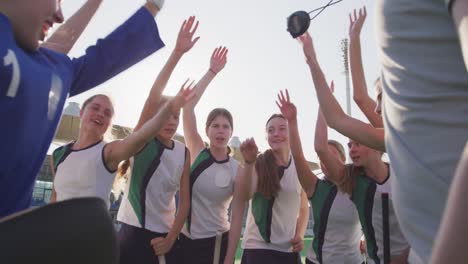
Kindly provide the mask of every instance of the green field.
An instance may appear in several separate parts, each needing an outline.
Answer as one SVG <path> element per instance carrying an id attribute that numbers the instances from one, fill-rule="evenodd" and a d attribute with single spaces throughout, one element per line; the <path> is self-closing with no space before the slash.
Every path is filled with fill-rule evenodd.
<path id="1" fill-rule="evenodd" d="M 309 248 L 312 241 L 312 239 L 311 237 L 308 237 L 304 238 L 304 249 L 301 251 L 301 255 L 303 259 L 304 260 L 305 256 L 306 258 L 308 248 Z M 236 255 L 236 264 L 240 263 L 241 258 L 242 254 L 242 250 L 240 246 L 241 246 L 242 242 L 242 237 L 237 248 Z M 304 263 L 304 261 L 302 262 Z"/>

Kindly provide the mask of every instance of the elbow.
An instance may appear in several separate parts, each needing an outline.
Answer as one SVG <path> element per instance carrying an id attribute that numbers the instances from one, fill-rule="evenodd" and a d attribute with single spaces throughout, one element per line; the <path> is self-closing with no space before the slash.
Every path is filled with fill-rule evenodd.
<path id="1" fill-rule="evenodd" d="M 328 148 L 327 144 L 318 144 L 316 143 L 314 147 L 315 149 L 315 151 L 319 157 L 325 154 L 325 153 L 328 149 Z"/>

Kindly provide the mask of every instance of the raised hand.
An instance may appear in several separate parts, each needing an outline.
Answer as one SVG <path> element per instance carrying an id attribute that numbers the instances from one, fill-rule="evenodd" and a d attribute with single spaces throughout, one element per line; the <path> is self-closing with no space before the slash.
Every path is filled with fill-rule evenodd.
<path id="1" fill-rule="evenodd" d="M 219 46 L 221 47 L 216 48 L 213 53 L 211 57 L 210 64 L 210 71 L 211 71 L 215 74 L 219 73 L 224 67 L 226 65 L 227 61 L 227 57 L 228 49 L 225 47 Z"/>
<path id="2" fill-rule="evenodd" d="M 352 37 L 359 37 L 360 35 L 361 30 L 366 18 L 367 14 L 365 6 L 364 7 L 359 9 L 359 17 L 355 8 L 353 14 L 349 14 L 350 23 L 349 28 L 349 36 Z"/>
<path id="3" fill-rule="evenodd" d="M 240 150 L 246 164 L 253 164 L 256 160 L 258 152 L 258 148 L 253 138 L 247 138 L 246 140 L 242 142 L 240 146 Z"/>
<path id="4" fill-rule="evenodd" d="M 309 33 L 307 32 L 297 38 L 298 40 L 301 44 L 302 45 L 304 54 L 307 60 L 308 61 L 315 60 L 316 58 L 315 52 L 312 39 Z"/>
<path id="5" fill-rule="evenodd" d="M 297 117 L 297 110 L 294 104 L 290 102 L 290 97 L 287 89 L 285 90 L 286 96 L 284 95 L 283 91 L 279 91 L 281 92 L 276 96 L 278 97 L 278 101 L 276 101 L 276 103 L 280 110 L 282 114 L 288 121 L 295 120 Z"/>
<path id="6" fill-rule="evenodd" d="M 169 101 L 170 107 L 172 113 L 176 113 L 181 108 L 188 102 L 193 99 L 196 93 L 195 94 L 194 87 L 194 81 L 187 85 L 189 81 L 189 79 L 187 79 L 182 86 L 176 96 L 172 97 Z"/>
<path id="7" fill-rule="evenodd" d="M 195 44 L 199 39 L 201 37 L 195 37 L 194 39 L 194 35 L 198 27 L 199 22 L 197 20 L 195 23 L 195 16 L 190 16 L 188 20 L 184 20 L 183 24 L 182 25 L 178 34 L 175 50 L 178 52 L 184 53 L 189 51 Z"/>

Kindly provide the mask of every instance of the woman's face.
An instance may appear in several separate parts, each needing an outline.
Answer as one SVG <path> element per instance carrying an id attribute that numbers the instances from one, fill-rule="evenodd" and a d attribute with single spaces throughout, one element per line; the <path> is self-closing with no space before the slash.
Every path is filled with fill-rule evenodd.
<path id="1" fill-rule="evenodd" d="M 175 134 L 177 130 L 179 123 L 180 109 L 178 112 L 170 116 L 168 120 L 166 122 L 163 127 L 158 133 L 157 135 L 160 139 L 165 140 L 171 140 L 172 138 Z"/>
<path id="2" fill-rule="evenodd" d="M 80 129 L 84 129 L 89 130 L 94 132 L 98 135 L 102 137 L 107 130 L 111 122 L 113 115 L 113 108 L 112 104 L 109 99 L 105 96 L 96 96 L 80 111 L 81 125 Z"/>
<path id="3" fill-rule="evenodd" d="M 229 121 L 224 115 L 219 115 L 215 117 L 206 130 L 207 135 L 209 139 L 211 147 L 220 148 L 226 148 L 230 139 L 232 135 L 232 129 L 231 125 Z"/>
<path id="4" fill-rule="evenodd" d="M 279 117 L 275 117 L 270 120 L 267 124 L 266 130 L 267 136 L 267 140 L 269 145 L 272 150 L 278 150 L 285 149 L 289 148 L 289 143 L 288 124 L 286 119 Z"/>

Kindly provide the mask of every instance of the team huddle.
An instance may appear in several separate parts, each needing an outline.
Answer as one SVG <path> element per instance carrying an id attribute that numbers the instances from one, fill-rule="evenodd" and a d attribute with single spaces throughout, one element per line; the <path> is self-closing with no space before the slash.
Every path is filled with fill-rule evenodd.
<path id="1" fill-rule="evenodd" d="M 80 113 L 80 127 L 77 139 L 53 151 L 51 160 L 54 179 L 52 204 L 29 211 L 34 183 L 57 127 L 67 98 L 94 88 L 164 47 L 154 18 L 163 6 L 164 0 L 150 0 L 121 25 L 78 58 L 69 58 L 67 54 L 103 0 L 90 0 L 51 36 L 45 40 L 49 27 L 64 21 L 59 0 L 8 0 L 0 2 L 0 55 L 3 61 L 0 67 L 0 116 L 8 128 L 0 131 L 2 137 L 0 179 L 0 259 L 13 263 L 27 263 L 33 259 L 55 263 L 234 263 L 246 212 L 247 221 L 242 236 L 242 263 L 300 263 L 309 216 L 313 219 L 313 236 L 305 263 L 428 263 L 441 263 L 449 258 L 443 244 L 433 245 L 439 230 L 440 241 L 450 240 L 457 234 L 449 228 L 456 226 L 465 235 L 467 229 L 451 223 L 451 219 L 462 219 L 459 196 L 449 196 L 447 216 L 442 220 L 452 181 L 457 181 L 457 186 L 467 186 L 465 178 L 468 164 L 468 150 L 462 151 L 468 139 L 468 78 L 456 29 L 443 2 L 427 7 L 424 0 L 414 1 L 413 6 L 382 0 L 378 3 L 382 64 L 382 75 L 375 81 L 376 101 L 368 96 L 361 54 L 360 33 L 367 15 L 365 7 L 349 15 L 349 58 L 355 102 L 369 120 L 368 124 L 346 115 L 333 95 L 334 83 L 329 84 L 320 66 L 311 36 L 308 32 L 298 37 L 313 81 L 309 84 L 319 100 L 319 113 L 316 119 L 314 145 L 323 175 L 315 175 L 305 158 L 299 134 L 298 113 L 288 90 L 278 91 L 276 102 L 279 111 L 265 121 L 265 132 L 269 148 L 260 154 L 254 138 L 247 138 L 240 146 L 242 162 L 232 158 L 228 144 L 234 131 L 233 115 L 226 108 L 215 108 L 207 115 L 204 129 L 198 128 L 195 109 L 209 85 L 223 70 L 227 63 L 228 49 L 222 45 L 214 49 L 205 73 L 198 82 L 185 81 L 175 96 L 164 96 L 163 92 L 181 58 L 196 47 L 199 22 L 193 15 L 183 22 L 170 56 L 155 80 L 133 131 L 121 140 L 105 141 L 104 136 L 114 118 L 114 107 L 110 98 L 103 94 L 94 94 L 83 103 Z M 108 217 L 109 198 L 116 177 L 126 182 L 117 218 L 120 228 L 116 234 Z M 39 222 L 46 224 L 40 228 L 54 232 L 37 250 L 26 245 L 26 235 L 16 230 L 27 230 Z M 420 40 L 434 35 L 431 30 L 405 35 L 427 19 L 443 34 L 444 44 L 420 44 Z M 345 148 L 338 142 L 328 138 L 328 126 L 349 138 L 348 146 L 351 163 L 347 164 Z M 173 139 L 181 119 L 185 143 Z M 447 56 L 441 63 L 424 57 L 426 52 Z M 451 142 L 436 142 L 423 134 L 431 131 Z M 422 8 L 431 12 L 429 18 L 416 12 Z M 384 162 L 381 155 L 388 152 L 390 163 Z M 451 264 L 464 259 L 458 254 Z M 452 187 L 456 195 L 464 189 Z M 416 11 L 407 17 L 407 8 Z M 208 137 L 208 143 L 203 142 L 202 133 Z M 63 224 L 74 220 L 72 228 Z M 449 12 L 456 1 L 449 1 Z M 71 220 L 70 215 L 82 211 Z M 400 18 L 396 23 L 392 16 Z"/>

